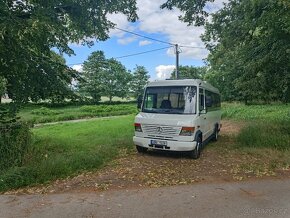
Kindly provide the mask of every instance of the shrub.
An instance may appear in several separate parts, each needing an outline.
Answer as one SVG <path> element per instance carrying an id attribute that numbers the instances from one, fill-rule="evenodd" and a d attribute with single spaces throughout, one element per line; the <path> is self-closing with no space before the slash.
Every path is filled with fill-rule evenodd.
<path id="1" fill-rule="evenodd" d="M 16 122 L 6 123 L 0 123 L 0 157 L 1 155 L 0 162 L 0 171 L 14 166 L 19 166 L 22 164 L 24 156 L 26 153 L 30 144 L 31 134 L 29 130 L 29 126 L 25 123 L 18 121 L 14 121 Z"/>
<path id="2" fill-rule="evenodd" d="M 135 106 L 130 105 L 126 105 L 122 104 L 123 105 L 90 105 L 82 106 L 80 109 L 80 111 L 88 113 L 97 114 L 95 115 L 109 114 L 107 115 L 114 114 L 127 114 L 137 112 L 137 110 Z"/>
<path id="3" fill-rule="evenodd" d="M 41 108 L 33 110 L 31 113 L 37 115 L 55 115 L 59 114 L 59 112 L 54 110 L 48 109 L 50 108 L 42 107 Z"/>

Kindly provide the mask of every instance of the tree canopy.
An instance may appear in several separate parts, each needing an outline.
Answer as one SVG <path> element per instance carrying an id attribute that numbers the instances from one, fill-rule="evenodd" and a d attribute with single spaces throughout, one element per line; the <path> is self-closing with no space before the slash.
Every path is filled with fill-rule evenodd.
<path id="1" fill-rule="evenodd" d="M 132 76 L 120 62 L 114 59 L 106 59 L 103 51 L 97 51 L 92 53 L 84 63 L 83 71 L 81 75 L 81 79 L 79 81 L 79 85 L 80 91 L 86 95 L 90 95 L 95 103 L 101 100 L 101 96 L 107 96 L 111 102 L 113 97 L 119 97 L 123 98 L 128 96 L 129 92 L 129 86 Z"/>
<path id="2" fill-rule="evenodd" d="M 213 15 L 212 22 L 206 24 L 206 30 L 203 39 L 210 51 L 208 59 L 212 72 L 212 79 L 222 77 L 224 81 L 220 86 L 225 85 L 232 91 L 227 91 L 229 95 L 235 94 L 237 100 L 242 100 L 246 101 L 259 100 L 267 101 L 276 100 L 289 101 L 290 77 L 290 21 L 289 17 L 290 5 L 288 1 L 280 0 L 275 1 L 271 0 L 231 0 L 225 7 Z"/>
<path id="3" fill-rule="evenodd" d="M 134 70 L 133 69 L 133 74 L 132 81 L 130 87 L 131 90 L 132 88 L 133 95 L 137 100 L 138 96 L 142 96 L 144 91 L 145 86 L 147 85 L 149 81 L 148 81 L 150 77 L 149 74 L 149 73 L 144 66 L 138 66 L 138 64 Z"/>
<path id="4" fill-rule="evenodd" d="M 91 45 L 92 39 L 101 40 L 106 40 L 108 37 L 108 31 L 114 24 L 106 16 L 111 13 L 124 13 L 130 21 L 136 20 L 136 4 L 135 0 L 123 0 L 101 1 L 87 0 L 89 1 L 63 0 L 41 1 L 29 0 L 16 1 L 12 0 L 0 0 L 0 76 L 4 77 L 7 81 L 7 90 L 10 97 L 15 101 L 27 101 L 29 97 L 34 98 L 32 93 L 41 92 L 40 96 L 44 94 L 50 88 L 50 83 L 46 83 L 52 73 L 60 63 L 53 62 L 52 48 L 69 55 L 73 54 L 73 50 L 69 48 L 69 43 L 79 43 Z M 68 69 L 63 63 L 62 68 Z M 55 80 L 54 76 L 49 80 Z"/>
<path id="5" fill-rule="evenodd" d="M 183 14 L 179 16 L 179 19 L 183 21 L 188 23 L 189 25 L 194 24 L 198 26 L 203 25 L 205 24 L 206 20 L 206 19 L 209 15 L 208 11 L 205 10 L 205 7 L 208 2 L 212 2 L 215 0 L 168 0 L 163 4 L 161 5 L 161 9 L 166 8 L 170 10 L 177 8 L 183 12 Z"/>

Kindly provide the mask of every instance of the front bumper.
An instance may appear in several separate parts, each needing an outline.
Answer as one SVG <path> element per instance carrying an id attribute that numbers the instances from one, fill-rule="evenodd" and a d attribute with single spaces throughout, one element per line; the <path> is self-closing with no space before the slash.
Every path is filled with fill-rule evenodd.
<path id="1" fill-rule="evenodd" d="M 157 147 L 153 145 L 152 147 L 151 143 L 151 139 L 134 136 L 133 138 L 134 144 L 142 147 L 155 149 L 162 150 L 182 151 L 190 151 L 194 150 L 196 146 L 196 142 L 195 141 L 191 142 L 175 141 L 170 141 L 166 140 L 167 142 L 167 146 L 162 147 L 159 146 Z"/>

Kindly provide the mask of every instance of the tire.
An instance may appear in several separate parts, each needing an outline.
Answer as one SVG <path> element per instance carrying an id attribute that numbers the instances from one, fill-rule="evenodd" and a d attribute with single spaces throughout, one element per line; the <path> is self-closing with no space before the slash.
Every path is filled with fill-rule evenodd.
<path id="1" fill-rule="evenodd" d="M 212 139 L 212 141 L 217 141 L 218 139 L 218 134 L 219 132 L 217 127 L 215 127 L 214 133 Z"/>
<path id="2" fill-rule="evenodd" d="M 140 146 L 136 145 L 136 150 L 137 148 L 138 153 L 143 153 L 147 152 L 148 148 L 147 148 Z"/>
<path id="3" fill-rule="evenodd" d="M 200 157 L 202 146 L 202 141 L 200 137 L 198 137 L 196 142 L 196 146 L 194 150 L 190 152 L 190 157 L 193 159 L 198 159 Z"/>

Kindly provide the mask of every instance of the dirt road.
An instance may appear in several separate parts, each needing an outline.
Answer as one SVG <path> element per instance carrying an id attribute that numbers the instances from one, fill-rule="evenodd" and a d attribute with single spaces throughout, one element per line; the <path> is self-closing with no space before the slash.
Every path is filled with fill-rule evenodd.
<path id="1" fill-rule="evenodd" d="M 68 217 L 72 218 L 77 217 L 95 217 L 100 218 L 104 217 L 108 218 L 115 217 L 169 217 L 201 217 L 205 218 L 210 217 L 233 217 L 237 218 L 242 217 L 265 217 L 290 218 L 290 179 L 285 180 L 270 180 L 246 182 L 199 184 L 193 185 L 177 186 L 148 189 L 118 190 L 103 192 L 94 192 L 68 193 L 41 195 L 23 195 L 19 196 L 11 195 L 4 195 L 0 196 L 0 218 L 21 217 L 45 217 L 49 218 Z"/>

